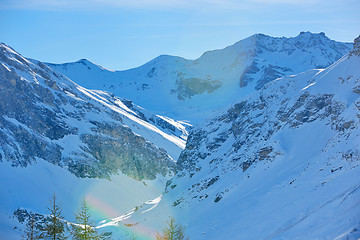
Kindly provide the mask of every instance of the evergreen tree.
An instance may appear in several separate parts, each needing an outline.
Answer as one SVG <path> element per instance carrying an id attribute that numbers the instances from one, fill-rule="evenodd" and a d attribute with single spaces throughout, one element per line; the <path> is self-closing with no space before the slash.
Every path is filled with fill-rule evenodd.
<path id="1" fill-rule="evenodd" d="M 25 228 L 24 233 L 22 236 L 23 239 L 26 240 L 35 240 L 40 239 L 41 235 L 39 231 L 36 226 L 35 222 L 36 222 L 33 216 L 31 214 L 31 216 L 27 221 Z"/>
<path id="2" fill-rule="evenodd" d="M 167 225 L 163 230 L 162 235 L 161 235 L 158 233 L 156 237 L 157 240 L 184 240 L 185 238 L 185 227 L 184 227 L 181 225 L 176 223 L 175 219 L 172 217 L 170 217 L 167 223 Z"/>
<path id="3" fill-rule="evenodd" d="M 65 231 L 64 224 L 61 220 L 63 218 L 61 214 L 61 209 L 60 205 L 56 202 L 56 197 L 54 193 L 52 200 L 51 198 L 48 209 L 50 215 L 46 221 L 43 234 L 45 239 L 57 240 L 61 240 L 66 239 L 65 235 Z"/>
<path id="4" fill-rule="evenodd" d="M 73 234 L 73 239 L 78 240 L 95 240 L 104 239 L 103 236 L 99 235 L 96 230 L 92 224 L 90 220 L 90 210 L 88 205 L 86 201 L 83 201 L 79 210 L 77 214 L 75 214 L 76 219 L 76 223 L 77 224 L 73 225 L 73 229 L 72 236 Z"/>
<path id="5" fill-rule="evenodd" d="M 136 237 L 134 235 L 129 238 L 126 240 L 136 240 Z"/>

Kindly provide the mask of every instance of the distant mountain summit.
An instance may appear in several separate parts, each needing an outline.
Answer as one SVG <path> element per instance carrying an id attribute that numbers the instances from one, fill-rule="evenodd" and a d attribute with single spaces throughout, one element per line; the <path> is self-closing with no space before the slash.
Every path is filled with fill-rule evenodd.
<path id="1" fill-rule="evenodd" d="M 331 40 L 323 33 L 318 34 L 307 32 L 303 32 L 292 38 L 276 38 L 261 34 L 256 34 L 223 49 L 206 52 L 196 60 L 188 60 L 183 58 L 165 55 L 160 56 L 137 68 L 124 71 L 110 71 L 103 68 L 86 60 L 82 60 L 73 63 L 59 64 L 47 64 L 52 68 L 66 75 L 79 84 L 91 89 L 99 89 L 109 91 L 116 95 L 131 99 L 150 110 L 155 111 L 174 118 L 189 120 L 196 123 L 208 116 L 215 110 L 233 103 L 237 99 L 263 87 L 266 83 L 286 75 L 296 74 L 309 69 L 324 68 L 335 62 L 351 49 L 352 44 L 338 42 Z"/>

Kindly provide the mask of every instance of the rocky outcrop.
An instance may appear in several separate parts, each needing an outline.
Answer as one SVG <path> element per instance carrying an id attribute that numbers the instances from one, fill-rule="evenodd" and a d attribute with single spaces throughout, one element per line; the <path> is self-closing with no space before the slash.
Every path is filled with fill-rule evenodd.
<path id="1" fill-rule="evenodd" d="M 206 92 L 210 94 L 211 93 L 220 87 L 221 87 L 222 83 L 220 81 L 207 79 L 193 78 L 188 78 L 184 79 L 180 77 L 177 81 L 176 83 L 177 87 L 176 90 L 171 90 L 171 92 L 176 93 L 179 100 L 182 100 L 189 99 L 194 96 L 200 94 L 202 94 Z"/>
<path id="2" fill-rule="evenodd" d="M 259 97 L 255 100 L 243 101 L 234 105 L 225 113 L 213 119 L 207 121 L 205 125 L 192 131 L 189 136 L 186 148 L 181 154 L 178 161 L 179 167 L 190 171 L 194 171 L 198 163 L 206 159 L 212 163 L 211 155 L 224 148 L 224 144 L 228 144 L 228 149 L 220 159 L 231 159 L 231 165 L 241 167 L 244 171 L 257 161 L 270 160 L 276 156 L 282 154 L 280 149 L 278 151 L 271 140 L 276 133 L 288 128 L 296 128 L 301 125 L 325 119 L 328 119 L 330 125 L 335 129 L 339 129 L 339 115 L 346 109 L 344 104 L 333 99 L 333 94 L 310 95 L 309 93 L 305 93 L 297 97 L 295 101 L 286 98 L 282 100 L 282 96 L 267 93 L 268 89 L 260 91 Z M 230 143 L 226 142 L 229 138 L 234 140 Z M 257 150 L 253 151 L 255 145 Z"/>
<path id="3" fill-rule="evenodd" d="M 271 81 L 293 72 L 293 70 L 289 68 L 285 67 L 274 66 L 271 64 L 269 64 L 269 66 L 263 68 L 262 72 L 262 76 L 260 78 L 257 82 L 257 84 L 255 87 L 256 91 L 257 90 L 261 89 L 264 85 Z"/>
<path id="4" fill-rule="evenodd" d="M 169 163 L 169 158 L 165 150 L 156 148 L 144 138 L 140 136 L 134 135 L 130 129 L 113 123 L 109 123 L 91 122 L 94 126 L 92 130 L 94 134 L 84 134 L 80 136 L 81 140 L 88 146 L 82 150 L 94 156 L 96 164 L 91 166 L 93 172 L 97 175 L 103 175 L 107 173 L 116 174 L 119 169 L 125 174 L 137 180 L 148 179 L 155 180 L 157 173 L 166 176 L 175 171 L 175 163 L 171 161 Z M 80 175 L 83 174 L 76 171 L 75 173 Z"/>
<path id="5" fill-rule="evenodd" d="M 357 56 L 360 57 L 360 34 L 359 37 L 355 38 L 354 41 L 353 48 L 350 52 L 349 57 L 353 56 Z"/>

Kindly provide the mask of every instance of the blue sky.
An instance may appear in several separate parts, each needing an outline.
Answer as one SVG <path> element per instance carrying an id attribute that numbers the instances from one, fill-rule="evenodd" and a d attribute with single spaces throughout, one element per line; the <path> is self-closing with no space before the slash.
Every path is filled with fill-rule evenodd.
<path id="1" fill-rule="evenodd" d="M 204 51 L 223 48 L 256 33 L 262 33 L 273 36 L 294 37 L 302 31 L 325 32 L 327 36 L 334 40 L 350 42 L 360 34 L 360 0 L 220 0 L 64 0 L 0 0 L 0 42 L 5 42 L 25 56 L 43 61 L 59 63 L 75 61 L 82 58 L 86 58 L 109 69 L 120 70 L 139 66 L 161 54 L 166 54 L 180 56 L 191 59 L 198 58 Z"/>

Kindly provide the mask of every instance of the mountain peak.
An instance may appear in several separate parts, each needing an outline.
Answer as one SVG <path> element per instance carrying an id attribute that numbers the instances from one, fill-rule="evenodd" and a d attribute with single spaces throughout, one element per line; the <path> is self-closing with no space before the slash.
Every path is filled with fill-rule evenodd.
<path id="1" fill-rule="evenodd" d="M 3 49 L 3 52 L 10 52 L 8 51 L 12 52 L 15 52 L 15 50 L 11 47 L 5 43 L 1 42 L 0 43 L 0 49 Z"/>
<path id="2" fill-rule="evenodd" d="M 262 33 L 258 33 L 256 34 L 255 34 L 251 37 L 258 39 L 266 38 L 271 37 L 267 35 Z"/>
<path id="3" fill-rule="evenodd" d="M 102 67 L 92 62 L 87 59 L 83 58 L 83 59 L 78 60 L 74 62 L 69 62 L 60 64 L 54 63 L 47 63 L 45 64 L 52 66 L 50 67 L 59 66 L 67 66 L 65 67 L 78 64 L 81 64 L 87 67 L 87 68 L 97 66 L 95 67 L 101 68 L 102 68 Z"/>
<path id="4" fill-rule="evenodd" d="M 358 37 L 354 39 L 353 49 L 350 52 L 349 57 L 352 56 L 360 56 L 360 34 Z"/>
<path id="5" fill-rule="evenodd" d="M 79 62 L 90 62 L 90 61 L 84 58 L 79 60 L 77 61 Z"/>
<path id="6" fill-rule="evenodd" d="M 328 39 L 328 38 L 325 34 L 324 32 L 317 33 L 313 33 L 309 31 L 303 32 L 305 31 L 301 32 L 300 32 L 298 36 L 294 37 L 297 39 L 303 39 L 320 38 L 324 38 Z"/>
<path id="7" fill-rule="evenodd" d="M 313 33 L 309 31 L 302 31 L 295 37 L 293 38 L 299 39 L 303 39 L 318 38 L 328 38 L 325 34 L 324 32 L 317 33 Z M 259 33 L 252 35 L 250 38 L 258 40 L 261 40 L 269 38 L 274 39 L 281 39 L 283 38 L 288 39 L 285 37 L 273 37 L 262 33 Z"/>
<path id="8" fill-rule="evenodd" d="M 317 36 L 315 35 L 322 36 L 326 36 L 324 32 L 317 33 L 313 33 L 309 31 L 303 31 L 301 32 L 300 32 L 298 36 Z"/>
<path id="9" fill-rule="evenodd" d="M 95 64 L 90 61 L 84 58 L 85 59 L 81 59 L 75 62 L 76 63 L 80 63 L 86 65 L 93 65 Z"/>
<path id="10" fill-rule="evenodd" d="M 105 68 L 100 65 L 96 64 L 89 60 L 84 58 L 85 59 L 81 59 L 73 63 L 80 64 L 84 65 L 87 69 L 91 70 L 89 69 L 98 69 L 102 71 L 103 70 L 112 71 L 114 70 L 110 70 Z"/>
<path id="11" fill-rule="evenodd" d="M 263 44 L 269 45 L 267 44 L 273 45 L 277 43 L 278 43 L 278 47 L 283 47 L 283 43 L 286 42 L 293 44 L 295 40 L 297 46 L 300 42 L 302 44 L 311 45 L 324 44 L 324 42 L 329 42 L 330 40 L 325 34 L 324 32 L 317 33 L 313 33 L 309 31 L 303 32 L 305 31 L 298 33 L 300 34 L 295 37 L 288 38 L 286 37 L 273 37 L 265 34 L 259 33 L 253 35 L 246 39 L 250 40 L 250 42 L 254 43 L 258 46 L 263 46 Z M 237 43 L 234 45 L 239 45 L 239 43 L 244 43 L 244 40 L 242 40 Z M 265 46 L 268 47 L 270 46 Z"/>

